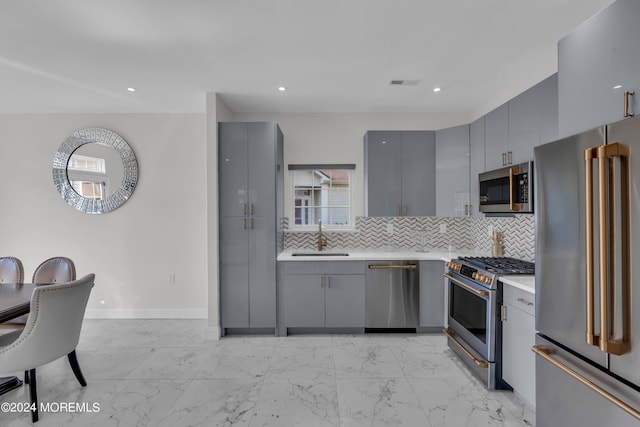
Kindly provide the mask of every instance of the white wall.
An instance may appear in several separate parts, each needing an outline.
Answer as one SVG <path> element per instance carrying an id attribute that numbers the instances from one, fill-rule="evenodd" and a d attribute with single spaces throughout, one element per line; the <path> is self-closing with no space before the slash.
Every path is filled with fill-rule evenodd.
<path id="1" fill-rule="evenodd" d="M 79 276 L 92 272 L 96 273 L 96 283 L 89 302 L 87 315 L 101 317 L 192 317 L 205 318 L 207 314 L 207 260 L 206 217 L 207 197 L 206 122 L 204 114 L 106 114 L 102 115 L 64 114 L 5 114 L 0 116 L 0 196 L 3 202 L 0 225 L 0 254 L 16 256 L 24 262 L 26 281 L 30 281 L 35 267 L 46 258 L 59 255 L 68 256 L 75 261 Z M 130 200 L 117 210 L 103 215 L 87 215 L 74 210 L 63 201 L 52 183 L 52 159 L 58 147 L 73 131 L 89 127 L 102 127 L 115 131 L 127 141 L 137 156 L 139 165 L 139 182 Z M 176 284 L 169 284 L 169 276 L 174 273 Z"/>
<path id="2" fill-rule="evenodd" d="M 356 163 L 356 216 L 364 216 L 364 164 L 363 137 L 367 130 L 434 130 L 469 123 L 470 118 L 467 114 L 451 113 L 341 113 L 337 114 L 285 113 L 278 114 L 256 113 L 240 113 L 232 115 L 235 121 L 273 121 L 279 124 L 284 135 L 284 156 L 285 164 L 334 163 Z M 289 190 L 288 173 L 285 173 L 285 215 L 289 216 Z"/>

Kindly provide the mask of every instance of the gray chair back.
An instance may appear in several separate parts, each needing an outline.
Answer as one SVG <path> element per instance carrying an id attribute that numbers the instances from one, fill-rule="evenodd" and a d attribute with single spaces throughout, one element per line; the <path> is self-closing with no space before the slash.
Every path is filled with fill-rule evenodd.
<path id="1" fill-rule="evenodd" d="M 23 283 L 24 279 L 24 272 L 23 265 L 20 259 L 10 256 L 5 257 L 0 257 L 0 283 Z"/>
<path id="2" fill-rule="evenodd" d="M 31 309 L 25 327 L 16 339 L 8 345 L 0 348 L 0 370 L 5 373 L 31 370 L 68 354 L 74 351 L 78 343 L 86 306 L 95 278 L 95 274 L 88 274 L 80 279 L 66 283 L 35 287 L 31 300 Z"/>
<path id="3" fill-rule="evenodd" d="M 63 283 L 72 281 L 76 279 L 76 272 L 74 263 L 70 258 L 64 257 L 53 257 L 42 262 L 35 270 L 32 281 L 33 283 L 46 284 Z"/>

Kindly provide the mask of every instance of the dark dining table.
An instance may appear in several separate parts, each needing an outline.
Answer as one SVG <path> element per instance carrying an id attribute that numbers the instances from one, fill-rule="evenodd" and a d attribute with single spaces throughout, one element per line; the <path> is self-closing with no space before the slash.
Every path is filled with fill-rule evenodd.
<path id="1" fill-rule="evenodd" d="M 3 323 L 25 314 L 29 313 L 31 296 L 34 289 L 37 285 L 29 283 L 21 284 L 14 284 L 0 283 L 0 323 Z M 22 385 L 22 381 L 15 377 L 4 377 L 0 378 L 0 395 L 9 391 Z"/>

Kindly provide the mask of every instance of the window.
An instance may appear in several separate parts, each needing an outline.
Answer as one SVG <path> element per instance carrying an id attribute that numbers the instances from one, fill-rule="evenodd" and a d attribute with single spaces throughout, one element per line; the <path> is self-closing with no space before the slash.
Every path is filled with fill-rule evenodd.
<path id="1" fill-rule="evenodd" d="M 294 219 L 290 225 L 292 229 L 301 229 L 315 227 L 321 221 L 324 227 L 337 229 L 344 228 L 354 228 L 354 210 L 352 205 L 354 198 L 354 175 L 355 165 L 289 165 L 291 190 L 290 194 L 291 208 L 290 218 Z"/>
<path id="2" fill-rule="evenodd" d="M 67 167 L 69 181 L 72 187 L 80 196 L 91 199 L 98 200 L 102 200 L 106 198 L 106 166 L 105 159 L 73 154 L 69 160 Z"/>

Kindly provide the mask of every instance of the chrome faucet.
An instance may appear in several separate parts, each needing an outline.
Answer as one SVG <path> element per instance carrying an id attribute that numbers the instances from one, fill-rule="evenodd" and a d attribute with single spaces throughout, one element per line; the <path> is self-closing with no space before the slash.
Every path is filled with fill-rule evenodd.
<path id="1" fill-rule="evenodd" d="M 318 235 L 318 242 L 317 240 L 318 251 L 322 251 L 325 246 L 327 246 L 328 241 L 326 237 L 322 235 L 322 224 L 321 220 L 317 223 L 319 224 Z"/>

